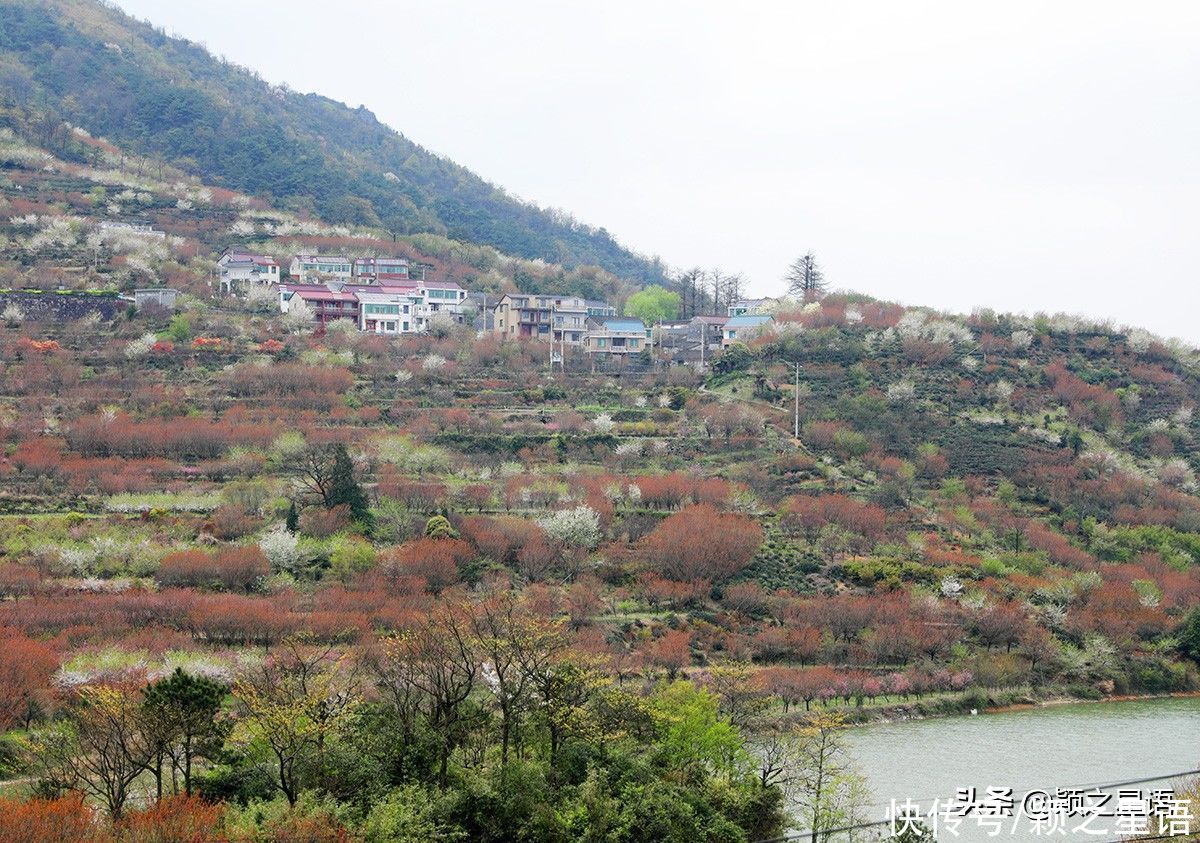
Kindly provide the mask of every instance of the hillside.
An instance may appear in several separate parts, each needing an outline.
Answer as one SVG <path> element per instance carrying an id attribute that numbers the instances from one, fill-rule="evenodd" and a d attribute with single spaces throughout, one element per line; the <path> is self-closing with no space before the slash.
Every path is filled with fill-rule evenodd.
<path id="1" fill-rule="evenodd" d="M 124 289 L 165 284 L 205 300 L 211 296 L 216 256 L 231 245 L 286 257 L 301 252 L 337 251 L 355 255 L 395 254 L 432 266 L 433 277 L 458 282 L 469 289 L 491 293 L 506 289 L 551 290 L 618 302 L 634 287 L 594 265 L 568 269 L 560 265 L 506 255 L 491 247 L 427 233 L 394 235 L 379 228 L 332 224 L 310 215 L 290 212 L 267 200 L 205 183 L 197 177 L 163 162 L 152 162 L 82 128 L 59 122 L 47 112 L 13 105 L 0 107 L 0 286 L 8 288 Z M 157 234 L 140 234 L 121 227 L 132 221 L 149 224 Z M 261 300 L 249 306 L 271 306 Z"/>
<path id="2" fill-rule="evenodd" d="M 157 163 L 175 166 L 213 185 L 270 199 L 287 211 L 313 214 L 328 223 L 384 229 L 392 234 L 428 233 L 492 247 L 509 255 L 574 267 L 593 265 L 642 284 L 662 280 L 662 267 L 619 246 L 606 231 L 578 223 L 563 214 L 519 202 L 471 172 L 423 148 L 376 120 L 366 108 L 353 109 L 318 95 L 273 88 L 248 71 L 223 63 L 197 45 L 167 35 L 95 0 L 3 0 L 0 11 L 0 103 L 41 112 L 45 134 L 34 141 L 56 155 L 71 157 L 73 151 L 52 128 L 64 120 Z"/>
<path id="3" fill-rule="evenodd" d="M 44 323 L 6 306 L 0 337 L 5 455 L 0 462 L 0 630 L 7 654 L 0 709 L 12 731 L 0 754 L 12 775 L 48 794 L 77 788 L 114 812 L 153 803 L 154 777 L 140 769 L 117 803 L 91 772 L 60 766 L 96 735 L 89 704 L 140 705 L 140 687 L 175 670 L 211 680 L 229 728 L 195 758 L 195 788 L 225 807 L 169 799 L 160 804 L 240 840 L 300 820 L 369 831 L 416 810 L 439 840 L 450 830 L 477 839 L 568 837 L 605 825 L 598 798 L 629 828 L 683 829 L 694 838 L 712 823 L 732 823 L 730 840 L 767 837 L 785 824 L 777 794 L 739 747 L 793 724 L 946 713 L 1034 699 L 1191 691 L 1200 687 L 1200 499 L 1197 494 L 1200 375 L 1195 351 L 1065 317 L 958 316 L 833 295 L 820 303 L 779 312 L 775 330 L 723 353 L 707 379 L 684 367 L 595 376 L 572 354 L 563 373 L 547 374 L 544 346 L 459 332 L 394 340 L 347 331 L 285 333 L 278 319 L 192 298 L 174 318 L 148 312 Z M 270 747 L 292 734 L 271 706 L 304 706 L 300 675 L 345 703 L 321 733 L 328 752 L 304 742 L 281 775 Z M 801 361 L 800 439 L 792 438 L 792 361 Z M 726 749 L 697 757 L 696 730 Z M 463 683 L 447 703 L 435 676 Z M 503 678 L 478 668 L 508 658 Z"/>
<path id="4" fill-rule="evenodd" d="M 215 293 L 215 257 L 231 243 L 283 258 L 301 252 L 404 255 L 471 290 L 555 290 L 619 303 L 656 272 L 607 238 L 512 200 L 356 111 L 318 98 L 277 90 L 97 3 L 0 1 L 0 668 L 0 837 L 125 842 L 173 838 L 218 843 L 261 841 L 764 840 L 805 824 L 799 806 L 818 802 L 829 826 L 869 815 L 855 770 L 842 768 L 834 790 L 813 797 L 801 782 L 816 743 L 838 748 L 845 725 L 1052 701 L 1200 693 L 1200 351 L 1142 332 L 1060 315 L 950 314 L 845 292 L 773 307 L 773 321 L 698 366 L 670 364 L 653 348 L 597 366 L 576 346 L 554 364 L 548 347 L 451 324 L 396 338 L 280 316 L 275 289 L 239 300 Z M 130 306 L 122 293 L 162 284 L 181 291 L 175 311 Z M 691 313 L 719 310 L 691 278 L 680 283 Z"/>

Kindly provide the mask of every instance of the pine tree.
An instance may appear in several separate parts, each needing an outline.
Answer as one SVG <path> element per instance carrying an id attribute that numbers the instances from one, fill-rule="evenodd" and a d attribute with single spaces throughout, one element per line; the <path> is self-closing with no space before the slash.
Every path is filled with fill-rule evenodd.
<path id="1" fill-rule="evenodd" d="M 790 265 L 785 277 L 789 285 L 789 292 L 807 302 L 816 301 L 825 291 L 826 284 L 823 273 L 819 266 L 813 253 L 808 252 Z"/>
<path id="2" fill-rule="evenodd" d="M 367 519 L 369 515 L 367 497 L 361 486 L 355 479 L 353 464 L 345 445 L 338 442 L 334 447 L 334 461 L 331 473 L 330 490 L 327 505 L 331 509 L 340 505 L 346 505 L 353 519 L 359 521 Z"/>
<path id="3" fill-rule="evenodd" d="M 450 521 L 443 515 L 435 515 L 428 519 L 424 533 L 427 538 L 438 539 L 446 538 L 453 539 L 458 538 L 459 534 L 453 527 Z"/>
<path id="4" fill-rule="evenodd" d="M 162 796 L 162 761 L 167 758 L 183 776 L 184 791 L 188 796 L 192 794 L 193 761 L 196 756 L 209 757 L 220 750 L 225 734 L 222 723 L 216 719 L 226 693 L 226 687 L 206 677 L 193 677 L 177 667 L 174 673 L 147 686 L 143 698 L 143 711 L 157 756 L 155 772 L 158 794 Z"/>
<path id="5" fill-rule="evenodd" d="M 285 518 L 285 527 L 289 533 L 295 534 L 298 530 L 299 526 L 299 517 L 297 508 L 294 501 L 290 501 L 288 509 Z"/>

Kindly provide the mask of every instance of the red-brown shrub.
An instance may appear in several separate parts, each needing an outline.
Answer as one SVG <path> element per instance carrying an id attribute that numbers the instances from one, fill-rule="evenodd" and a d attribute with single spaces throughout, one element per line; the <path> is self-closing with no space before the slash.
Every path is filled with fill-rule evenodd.
<path id="1" fill-rule="evenodd" d="M 96 814 L 84 801 L 82 795 L 74 794 L 51 800 L 35 799 L 24 801 L 14 798 L 0 798 L 0 843 L 103 843 L 111 838 L 106 833 L 102 833 L 96 821 Z"/>
<path id="2" fill-rule="evenodd" d="M 155 579 L 165 587 L 212 587 L 233 591 L 247 591 L 254 587 L 260 579 L 270 574 L 269 563 L 262 551 L 256 546 L 224 548 L 213 555 L 201 550 L 187 550 L 170 554 L 162 560 Z"/>
<path id="3" fill-rule="evenodd" d="M 113 825 L 121 843 L 223 843 L 229 838 L 219 829 L 224 813 L 224 806 L 206 802 L 196 796 L 175 795 L 165 797 L 144 810 L 130 812 Z"/>
<path id="4" fill-rule="evenodd" d="M 674 579 L 706 578 L 716 580 L 728 578 L 748 565 L 762 541 L 762 529 L 753 519 L 740 515 L 720 512 L 708 504 L 699 504 L 684 509 L 666 518 L 641 544 L 647 558 L 664 576 Z"/>
<path id="5" fill-rule="evenodd" d="M 522 551 L 526 546 L 546 542 L 545 533 L 538 524 L 515 516 L 473 516 L 462 518 L 460 530 L 463 538 L 475 545 L 480 555 L 500 564 L 515 566 Z"/>
<path id="6" fill-rule="evenodd" d="M 836 524 L 852 532 L 877 541 L 886 534 L 886 513 L 882 508 L 872 504 L 861 503 L 845 495 L 835 494 L 820 496 L 800 495 L 787 499 L 781 507 L 781 522 L 788 529 L 805 531 L 810 537 L 827 523 Z"/>
<path id="7" fill-rule="evenodd" d="M 48 708 L 51 695 L 50 680 L 58 666 L 57 654 L 52 647 L 42 642 L 33 640 L 10 628 L 2 628 L 0 632 L 0 652 L 4 653 L 0 659 L 0 733 L 23 721 L 36 712 Z"/>
<path id="8" fill-rule="evenodd" d="M 216 538 L 226 541 L 241 538 L 254 532 L 261 526 L 261 522 L 247 513 L 243 507 L 235 504 L 224 504 L 211 513 L 208 523 L 208 529 Z"/>
<path id="9" fill-rule="evenodd" d="M 389 576 L 414 576 L 423 578 L 431 590 L 436 592 L 459 581 L 459 567 L 471 561 L 475 556 L 475 551 L 471 544 L 463 540 L 446 538 L 438 539 L 422 537 L 410 541 L 383 554 L 380 565 L 389 568 Z"/>
<path id="10" fill-rule="evenodd" d="M 331 509 L 327 509 L 320 506 L 309 507 L 300 514 L 299 521 L 299 528 L 301 533 L 314 537 L 323 538 L 331 536 L 346 529 L 351 523 L 348 505 L 340 505 Z"/>

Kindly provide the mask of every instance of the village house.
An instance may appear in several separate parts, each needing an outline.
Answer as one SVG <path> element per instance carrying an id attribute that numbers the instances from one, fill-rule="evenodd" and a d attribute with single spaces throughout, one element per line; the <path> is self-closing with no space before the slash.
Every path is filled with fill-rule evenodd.
<path id="1" fill-rule="evenodd" d="M 353 276 L 353 265 L 351 259 L 345 256 L 295 255 L 290 265 L 289 273 L 294 283 L 311 284 L 330 280 L 351 281 Z"/>
<path id="2" fill-rule="evenodd" d="M 694 317 L 690 320 L 661 323 L 654 328 L 656 346 L 664 357 L 674 364 L 706 364 L 718 354 L 723 346 L 723 328 L 729 317 L 705 315 Z"/>
<path id="3" fill-rule="evenodd" d="M 247 253 L 234 250 L 226 250 L 217 261 L 220 279 L 221 292 L 225 294 L 245 294 L 251 287 L 264 287 L 278 284 L 280 280 L 280 265 L 270 256 Z"/>
<path id="4" fill-rule="evenodd" d="M 513 293 L 503 295 L 493 309 L 492 331 L 508 338 L 523 338 L 544 340 L 573 345 L 582 344 L 587 329 L 588 311 L 588 302 L 581 297 L 573 296 Z"/>
<path id="5" fill-rule="evenodd" d="M 589 320 L 588 327 L 583 343 L 584 351 L 590 355 L 602 354 L 614 356 L 627 356 L 639 353 L 647 346 L 647 329 L 642 320 L 624 317 L 612 317 L 600 320 Z"/>
<path id="6" fill-rule="evenodd" d="M 296 300 L 303 300 L 313 312 L 315 324 L 322 326 L 339 319 L 351 320 L 357 325 L 359 321 L 359 302 L 355 292 L 342 289 L 338 289 L 322 284 L 280 284 L 280 310 L 286 314 Z"/>
<path id="7" fill-rule="evenodd" d="M 359 317 L 358 326 L 360 330 L 383 334 L 398 334 L 418 332 L 425 328 L 425 320 L 418 312 L 419 306 L 412 294 L 398 291 L 389 292 L 377 291 L 358 291 L 354 293 L 359 303 Z"/>
<path id="8" fill-rule="evenodd" d="M 323 284 L 284 284 L 280 286 L 280 310 L 287 313 L 295 296 L 300 298 L 313 310 L 315 324 L 324 325 L 335 319 L 352 320 L 360 330 L 384 334 L 418 333 L 428 329 L 431 320 L 440 317 L 458 323 L 464 323 L 469 310 L 466 291 L 455 283 L 426 281 L 401 283 L 391 282 L 364 284 L 333 281 Z"/>
<path id="9" fill-rule="evenodd" d="M 780 302 L 778 298 L 740 299 L 728 305 L 727 311 L 729 318 L 748 315 L 762 315 Z"/>
<path id="10" fill-rule="evenodd" d="M 353 260 L 352 273 L 355 282 L 367 283 L 406 282 L 411 280 L 422 281 L 426 278 L 427 264 L 411 263 L 408 259 L 397 257 L 366 257 Z"/>
<path id="11" fill-rule="evenodd" d="M 734 342 L 746 342 L 759 334 L 773 322 L 773 317 L 769 315 L 742 315 L 729 318 L 724 324 L 722 345 L 723 349 Z"/>
<path id="12" fill-rule="evenodd" d="M 600 319 L 618 316 L 617 308 L 603 301 L 593 300 L 586 300 L 585 304 L 587 312 L 587 317 L 595 319 Z"/>
<path id="13" fill-rule="evenodd" d="M 463 323 L 467 312 L 474 309 L 473 305 L 468 304 L 468 292 L 454 281 L 420 281 L 415 288 L 422 297 L 426 314 L 430 316 L 438 313 L 451 315 L 456 323 Z"/>

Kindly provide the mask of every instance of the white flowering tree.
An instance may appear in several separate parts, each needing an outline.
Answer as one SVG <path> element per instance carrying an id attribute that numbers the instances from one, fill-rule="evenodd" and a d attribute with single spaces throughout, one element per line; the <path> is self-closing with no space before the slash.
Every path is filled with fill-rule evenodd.
<path id="1" fill-rule="evenodd" d="M 297 296 L 293 296 L 287 312 L 283 315 L 282 320 L 285 327 L 291 333 L 299 334 L 312 327 L 315 317 L 313 310 L 305 301 Z"/>
<path id="2" fill-rule="evenodd" d="M 280 526 L 265 534 L 259 541 L 259 547 L 270 563 L 273 570 L 294 574 L 302 561 L 302 555 L 297 536 Z"/>
<path id="3" fill-rule="evenodd" d="M 550 538 L 559 541 L 565 546 L 591 549 L 598 545 L 601 537 L 599 514 L 585 504 L 571 509 L 559 510 L 539 520 L 539 524 Z"/>
<path id="4" fill-rule="evenodd" d="M 157 341 L 157 336 L 153 333 L 147 333 L 129 342 L 124 351 L 125 356 L 129 359 L 136 359 L 146 355 L 150 352 Z"/>
<path id="5" fill-rule="evenodd" d="M 22 323 L 25 318 L 25 314 L 19 305 L 14 302 L 7 305 L 0 316 L 8 327 L 16 327 Z"/>

